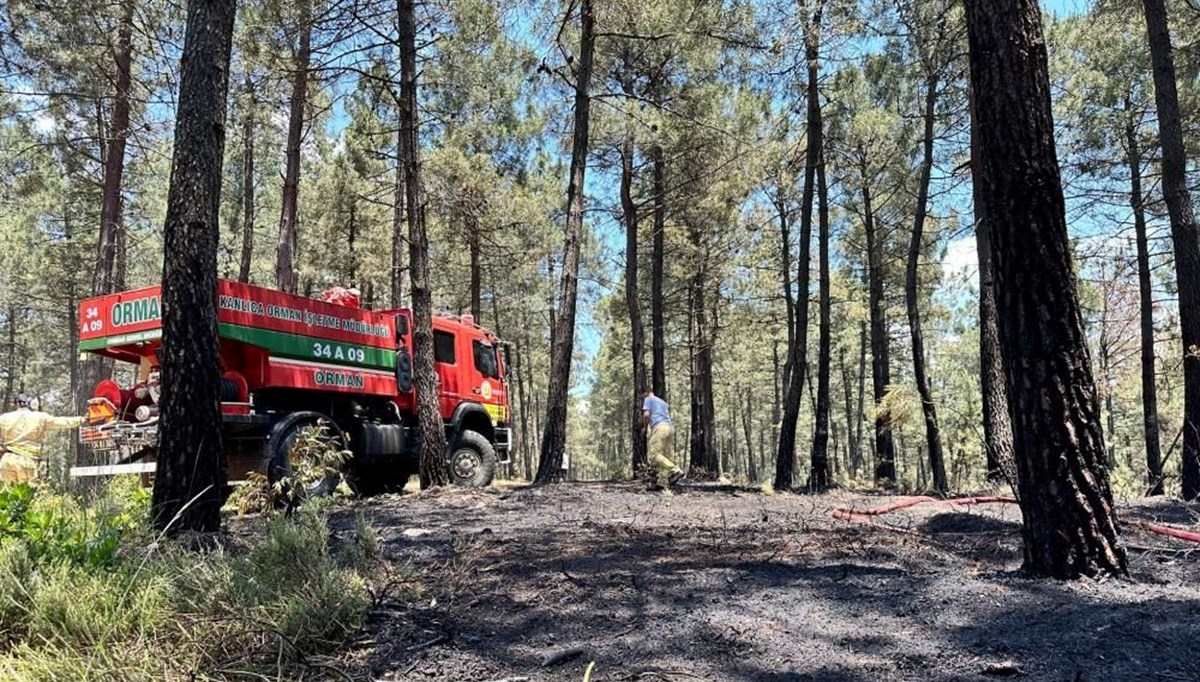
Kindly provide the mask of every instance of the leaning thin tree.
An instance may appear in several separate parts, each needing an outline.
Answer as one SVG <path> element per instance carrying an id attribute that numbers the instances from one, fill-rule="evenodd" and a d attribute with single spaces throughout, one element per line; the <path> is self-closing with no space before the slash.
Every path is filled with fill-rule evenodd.
<path id="1" fill-rule="evenodd" d="M 446 456 L 447 445 L 439 406 L 434 359 L 434 338 L 432 326 L 432 293 L 429 275 L 429 246 L 425 220 L 425 206 L 422 188 L 417 106 L 416 26 L 413 0 L 399 0 L 397 4 L 399 46 L 401 66 L 400 122 L 401 132 L 401 162 L 405 167 L 404 177 L 409 233 L 410 276 L 412 296 L 414 372 L 418 416 L 422 437 L 419 475 L 422 489 L 449 484 L 449 472 Z"/>
<path id="2" fill-rule="evenodd" d="M 220 529 L 220 508 L 226 480 L 221 451 L 221 419 L 219 407 L 219 345 L 217 327 L 217 253 L 228 78 L 236 0 L 191 0 L 188 4 L 186 30 L 164 238 L 164 262 L 162 282 L 163 334 L 161 375 L 164 389 L 160 410 L 159 447 L 151 513 L 155 527 L 173 533 L 184 531 L 212 532 Z"/>
<path id="3" fill-rule="evenodd" d="M 571 363 L 573 355 L 579 267 L 583 226 L 584 191 L 590 108 L 589 88 L 592 75 L 595 35 L 593 6 L 591 0 L 580 0 L 581 28 L 579 65 L 576 74 L 573 142 L 567 198 L 568 209 L 565 236 L 564 259 L 561 280 L 559 302 L 552 347 L 547 410 L 539 464 L 535 483 L 542 484 L 554 481 L 560 474 L 565 449 L 568 393 Z"/>
<path id="4" fill-rule="evenodd" d="M 968 0 L 966 4 L 976 149 L 974 177 L 993 250 L 998 327 L 1014 434 L 1014 452 L 1023 522 L 1025 568 L 1030 572 L 1062 578 L 1126 572 L 1126 553 L 1119 540 L 1107 473 L 1096 389 L 1089 360 L 1066 225 L 1064 196 L 1054 142 L 1046 47 L 1042 32 L 1040 6 L 1036 0 Z"/>

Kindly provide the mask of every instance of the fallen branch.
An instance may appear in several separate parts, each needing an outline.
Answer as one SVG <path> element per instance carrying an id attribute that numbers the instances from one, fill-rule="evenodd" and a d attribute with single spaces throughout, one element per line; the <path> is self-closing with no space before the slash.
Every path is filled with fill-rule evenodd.
<path id="1" fill-rule="evenodd" d="M 408 647 L 406 650 L 410 652 L 421 650 L 443 643 L 449 640 L 449 636 L 444 633 L 432 639 L 422 643 Z"/>

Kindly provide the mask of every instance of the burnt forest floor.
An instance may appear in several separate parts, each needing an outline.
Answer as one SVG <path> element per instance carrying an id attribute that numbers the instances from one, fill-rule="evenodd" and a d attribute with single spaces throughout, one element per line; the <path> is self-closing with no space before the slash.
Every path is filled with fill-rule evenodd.
<path id="1" fill-rule="evenodd" d="M 1132 579 L 1064 582 L 1029 579 L 1020 572 L 1019 512 L 1013 504 L 955 508 L 943 504 L 918 506 L 877 518 L 874 527 L 831 518 L 837 507 L 871 508 L 897 499 L 842 491 L 822 495 L 764 494 L 756 490 L 695 485 L 666 497 L 624 482 L 442 491 L 385 497 L 330 507 L 335 534 L 349 530 L 361 514 L 380 532 L 383 560 L 396 581 L 423 584 L 423 590 L 383 589 L 366 628 L 338 663 L 353 680 L 457 682 L 580 681 L 593 660 L 592 682 L 626 680 L 925 681 L 1019 679 L 1076 681 L 1200 680 L 1200 551 L 1199 546 L 1151 534 L 1132 524 L 1138 519 L 1196 526 L 1200 508 L 1166 500 L 1123 503 L 1121 509 Z"/>

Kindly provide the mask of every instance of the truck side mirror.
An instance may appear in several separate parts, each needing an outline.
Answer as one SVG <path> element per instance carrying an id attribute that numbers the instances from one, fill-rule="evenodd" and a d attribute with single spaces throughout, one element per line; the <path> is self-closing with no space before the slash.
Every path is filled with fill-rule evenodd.
<path id="1" fill-rule="evenodd" d="M 406 338 L 410 332 L 408 316 L 401 314 L 395 316 L 396 340 L 400 341 Z"/>

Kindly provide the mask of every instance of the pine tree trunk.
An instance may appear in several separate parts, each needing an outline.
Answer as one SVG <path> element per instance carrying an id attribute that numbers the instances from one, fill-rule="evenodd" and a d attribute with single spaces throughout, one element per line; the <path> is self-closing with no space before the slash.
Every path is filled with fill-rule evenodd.
<path id="1" fill-rule="evenodd" d="M 822 11 L 818 8 L 813 25 L 809 29 L 806 40 L 808 68 L 808 138 L 810 146 L 815 147 L 817 186 L 818 217 L 819 305 L 819 333 L 815 427 L 810 459 L 809 489 L 813 491 L 826 490 L 831 484 L 829 448 L 830 417 L 831 310 L 829 247 L 830 232 L 827 183 L 825 171 L 824 133 L 818 88 L 819 66 L 819 41 Z"/>
<path id="2" fill-rule="evenodd" d="M 404 129 L 399 127 L 396 143 L 397 161 L 395 171 L 393 199 L 392 232 L 392 258 L 390 278 L 391 292 L 390 304 L 393 309 L 403 308 L 408 252 L 406 228 L 405 196 L 407 184 L 405 171 L 404 148 Z"/>
<path id="3" fill-rule="evenodd" d="M 662 398 L 667 399 L 665 352 L 663 281 L 664 276 L 666 201 L 665 164 L 662 147 L 656 143 L 650 149 L 650 155 L 653 168 L 652 193 L 654 220 L 654 228 L 652 244 L 651 282 L 652 371 L 652 392 Z"/>
<path id="4" fill-rule="evenodd" d="M 797 274 L 796 281 L 797 287 L 794 332 L 789 335 L 788 361 L 791 365 L 790 375 L 785 377 L 785 389 L 786 397 L 780 431 L 773 487 L 777 490 L 785 490 L 794 486 L 796 435 L 805 379 L 809 309 L 810 255 L 816 173 L 820 158 L 819 145 L 809 144 L 806 151 L 806 169 L 801 201 L 801 223 L 800 240 L 796 269 Z M 812 106 L 819 107 L 819 102 L 809 101 L 810 115 Z M 812 55 L 815 48 L 806 49 L 806 55 Z"/>
<path id="5" fill-rule="evenodd" d="M 979 310 L 980 340 L 980 380 L 985 453 L 988 481 L 1006 480 L 1018 495 L 1015 465 L 1013 461 L 1013 437 L 997 323 L 997 306 L 990 232 L 984 210 L 987 204 L 979 195 L 981 188 L 978 182 L 973 185 L 976 222 L 975 231 L 979 278 L 980 299 Z M 972 167 L 978 169 L 979 163 L 972 150 Z"/>
<path id="6" fill-rule="evenodd" d="M 124 285 L 123 278 L 117 276 L 118 249 L 122 246 L 122 195 L 126 148 L 130 130 L 132 75 L 132 37 L 134 13 L 134 0 L 122 0 L 120 20 L 114 57 L 116 70 L 112 117 L 107 135 L 108 139 L 104 155 L 104 168 L 100 232 L 97 263 L 93 280 L 92 293 L 96 295 L 111 293 Z"/>
<path id="7" fill-rule="evenodd" d="M 1142 404 L 1147 467 L 1148 494 L 1152 496 L 1164 494 L 1162 475 L 1162 464 L 1157 400 L 1152 289 L 1152 273 L 1150 265 L 1144 198 L 1141 182 L 1142 160 L 1137 127 L 1131 109 L 1131 101 L 1126 97 L 1126 110 L 1128 114 L 1126 133 L 1127 157 L 1130 174 L 1130 202 L 1134 217 L 1139 284 Z"/>
<path id="8" fill-rule="evenodd" d="M 923 115 L 924 125 L 923 153 L 913 227 L 906 266 L 906 307 L 911 335 L 914 376 L 921 402 L 929 461 L 935 491 L 941 493 L 949 492 L 942 452 L 939 427 L 930 379 L 927 375 L 924 342 L 919 305 L 919 266 L 922 249 L 933 160 L 934 134 L 938 81 L 937 72 L 931 70 L 926 82 L 925 102 Z"/>
<path id="9" fill-rule="evenodd" d="M 722 470 L 720 454 L 717 450 L 716 418 L 713 397 L 713 373 L 706 291 L 707 267 L 702 263 L 697 266 L 689 288 L 689 316 L 692 332 L 691 354 L 692 358 L 690 377 L 692 401 L 691 407 L 692 421 L 690 444 L 690 477 L 701 480 L 715 480 L 720 477 Z M 689 231 L 695 251 L 702 251 L 700 230 L 692 227 Z"/>
<path id="10" fill-rule="evenodd" d="M 419 471 L 421 489 L 448 485 L 449 471 L 446 456 L 447 447 L 443 422 L 440 411 L 434 356 L 432 293 L 429 277 L 429 246 L 425 218 L 425 202 L 421 180 L 421 171 L 418 105 L 418 76 L 414 0 L 397 0 L 401 73 L 401 96 L 402 160 L 405 165 L 405 193 L 409 234 L 409 266 L 412 292 L 414 380 L 422 442 Z"/>
<path id="11" fill-rule="evenodd" d="M 741 416 L 742 420 L 746 445 L 748 482 L 752 485 L 758 485 L 759 477 L 753 445 L 752 419 L 755 407 L 754 394 L 752 388 L 746 388 L 745 390 L 737 392 L 746 396 L 746 404 Z"/>
<path id="12" fill-rule="evenodd" d="M 780 229 L 780 249 L 781 275 L 785 306 L 785 323 L 788 351 L 784 359 L 781 378 L 782 394 L 787 394 L 790 383 L 794 362 L 792 350 L 795 346 L 796 338 L 796 305 L 792 279 L 790 215 L 786 190 L 788 180 L 781 174 L 776 181 L 777 186 L 774 202 Z"/>
<path id="13" fill-rule="evenodd" d="M 284 181 L 276 265 L 276 284 L 279 289 L 293 293 L 297 292 L 297 283 L 294 260 L 297 248 L 297 223 L 301 152 L 311 53 L 312 15 L 312 0 L 299 0 L 298 46 L 293 58 L 292 90 L 289 102 L 289 118 Z"/>
<path id="14" fill-rule="evenodd" d="M 872 195 L 867 173 L 866 158 L 860 148 L 859 153 L 865 230 L 868 252 L 868 282 L 873 391 L 874 404 L 877 410 L 889 390 L 891 380 L 890 376 L 889 341 L 884 303 L 883 280 L 883 254 L 872 205 Z M 889 488 L 896 483 L 895 448 L 890 423 L 887 415 L 877 413 L 874 420 L 875 444 L 875 480 L 878 485 Z"/>
<path id="15" fill-rule="evenodd" d="M 255 158 L 254 141 L 255 129 L 254 116 L 257 104 L 250 75 L 246 74 L 245 87 L 248 96 L 247 109 L 243 122 L 243 214 L 242 237 L 238 281 L 244 283 L 250 282 L 256 216 L 255 185 Z"/>
<path id="16" fill-rule="evenodd" d="M 1047 61 L 1039 3 L 1029 0 L 968 0 L 966 5 L 972 92 L 974 96 L 977 193 L 992 241 L 999 332 L 1014 435 L 1014 451 L 1023 520 L 1025 567 L 1033 573 L 1063 578 L 1110 573 L 1126 574 L 1126 555 L 1118 537 L 1104 457 L 1098 402 L 1077 295 L 1065 217 L 1065 205 L 1054 142 Z"/>
<path id="17" fill-rule="evenodd" d="M 219 404 L 219 342 L 217 330 L 217 254 L 228 79 L 236 3 L 232 0 L 191 0 L 188 5 L 175 131 L 174 156 L 169 188 L 164 236 L 164 262 L 162 283 L 163 335 L 161 375 L 164 390 L 160 404 L 159 443 L 151 513 L 155 527 L 173 534 L 185 531 L 214 532 L 221 526 L 220 510 L 226 486 Z"/>
<path id="18" fill-rule="evenodd" d="M 546 419 L 536 484 L 551 483 L 559 477 L 566 443 L 566 428 L 571 364 L 573 355 L 579 267 L 583 227 L 584 198 L 590 107 L 590 87 L 594 54 L 595 32 L 592 0 L 581 0 L 581 24 L 580 51 L 576 76 L 573 141 L 570 168 L 570 181 L 567 192 L 567 221 L 565 233 L 564 262 L 560 290 L 558 317 L 552 348 Z"/>
<path id="19" fill-rule="evenodd" d="M 1181 473 L 1183 499 L 1193 500 L 1200 496 L 1200 247 L 1195 216 L 1187 182 L 1187 163 L 1176 83 L 1176 76 L 1165 0 L 1143 0 L 1148 32 L 1162 151 L 1162 190 L 1170 218 L 1175 260 L 1184 366 L 1184 420 Z"/>
<path id="20" fill-rule="evenodd" d="M 17 318 L 18 312 L 15 300 L 10 302 L 7 312 L 7 332 L 5 374 L 6 375 L 4 397 L 1 409 L 8 411 L 11 407 L 15 398 L 15 383 L 18 373 L 16 365 L 17 351 Z M 77 327 L 73 323 L 72 328 Z"/>
<path id="21" fill-rule="evenodd" d="M 867 321 L 860 321 L 859 356 L 857 378 L 857 407 L 855 417 L 855 434 L 854 438 L 855 448 L 853 453 L 856 459 L 854 465 L 856 471 L 862 471 L 864 467 L 864 460 L 862 455 L 863 429 L 865 419 L 866 373 L 866 360 L 868 342 Z"/>
<path id="22" fill-rule="evenodd" d="M 630 413 L 631 453 L 633 477 L 637 477 L 645 471 L 647 464 L 647 444 L 644 429 L 641 422 L 642 400 L 647 384 L 644 350 L 645 343 L 638 288 L 638 215 L 632 192 L 635 145 L 633 129 L 629 127 L 622 147 L 620 192 L 625 230 L 625 301 L 631 332 L 631 367 L 633 382 L 633 393 Z M 627 86 L 627 94 L 631 94 L 632 84 Z"/>
<path id="23" fill-rule="evenodd" d="M 473 209 L 468 212 L 467 223 L 467 230 L 470 276 L 470 304 L 471 312 L 477 324 L 483 324 L 481 292 L 482 284 L 481 261 L 481 241 L 478 222 Z"/>

